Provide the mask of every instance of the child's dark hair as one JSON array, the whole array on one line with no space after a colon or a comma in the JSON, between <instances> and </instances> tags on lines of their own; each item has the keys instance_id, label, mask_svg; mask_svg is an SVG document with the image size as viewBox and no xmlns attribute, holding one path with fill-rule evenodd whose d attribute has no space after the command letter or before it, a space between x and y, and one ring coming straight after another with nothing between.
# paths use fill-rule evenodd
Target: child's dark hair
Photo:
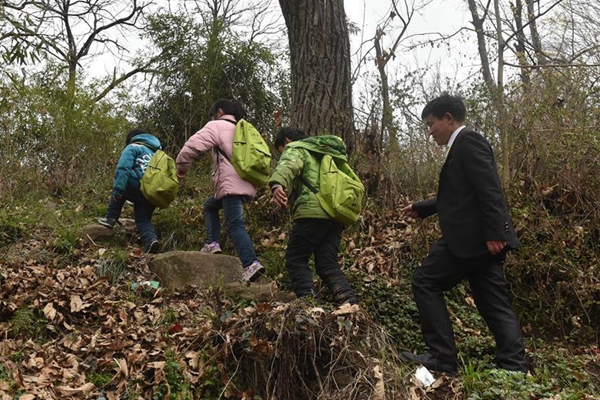
<instances>
[{"instance_id":1,"label":"child's dark hair","mask_svg":"<svg viewBox=\"0 0 600 400\"><path fill-rule=\"evenodd\" d=\"M441 119L447 113L451 114L456 121L460 122L464 121L466 114L466 106L460 97L445 94L438 97L428 103L424 108L420 117L424 120L430 115L432 115L436 118Z\"/></svg>"},{"instance_id":2,"label":"child's dark hair","mask_svg":"<svg viewBox=\"0 0 600 400\"><path fill-rule=\"evenodd\" d=\"M148 131L143 129L137 128L133 129L127 134L127 135L125 144L126 146L130 144L133 138L134 137L140 134L148 133Z\"/></svg>"},{"instance_id":3,"label":"child's dark hair","mask_svg":"<svg viewBox=\"0 0 600 400\"><path fill-rule=\"evenodd\" d=\"M293 142L293 141L305 139L307 136L304 131L300 130L296 128L287 127L283 127L279 129L279 130L275 139L274 145L277 149L285 144L286 138Z\"/></svg>"},{"instance_id":4,"label":"child's dark hair","mask_svg":"<svg viewBox=\"0 0 600 400\"><path fill-rule=\"evenodd\" d=\"M209 114L211 118L215 118L218 111L220 109L226 114L234 116L237 121L245 117L246 113L242 105L235 101L222 98L216 101L209 109Z\"/></svg>"}]
</instances>

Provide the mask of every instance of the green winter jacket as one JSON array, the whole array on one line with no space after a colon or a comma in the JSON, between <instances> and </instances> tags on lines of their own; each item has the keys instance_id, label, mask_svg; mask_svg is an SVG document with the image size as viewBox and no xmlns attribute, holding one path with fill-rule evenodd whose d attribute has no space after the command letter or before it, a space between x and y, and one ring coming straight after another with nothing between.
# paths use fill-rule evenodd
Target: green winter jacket
<instances>
[{"instance_id":1,"label":"green winter jacket","mask_svg":"<svg viewBox=\"0 0 600 400\"><path fill-rule=\"evenodd\" d=\"M341 138L331 135L319 135L287 144L269 181L269 186L272 187L278 184L282 186L288 195L288 201L292 208L293 219L308 218L331 219L320 205L316 195L302 183L300 176L314 188L319 188L319 171L321 159L320 154L328 154L337 159L347 161L346 146Z\"/></svg>"}]
</instances>

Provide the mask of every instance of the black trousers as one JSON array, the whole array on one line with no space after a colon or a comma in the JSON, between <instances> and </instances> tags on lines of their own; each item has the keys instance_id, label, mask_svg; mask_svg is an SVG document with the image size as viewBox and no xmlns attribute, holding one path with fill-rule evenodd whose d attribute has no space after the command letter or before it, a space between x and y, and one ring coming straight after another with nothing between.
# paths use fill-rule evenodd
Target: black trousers
<instances>
[{"instance_id":1,"label":"black trousers","mask_svg":"<svg viewBox=\"0 0 600 400\"><path fill-rule=\"evenodd\" d=\"M331 292L336 303L342 303L347 301L356 302L353 290L338 263L338 256L343 228L342 224L329 219L314 219L309 218L295 220L289 239L285 257L286 266L291 280L294 292L298 297L315 295L312 274L308 263L310 258L313 254L317 273Z\"/></svg>"},{"instance_id":2,"label":"black trousers","mask_svg":"<svg viewBox=\"0 0 600 400\"><path fill-rule=\"evenodd\" d=\"M508 294L508 286L505 279L503 267L505 252L495 256L490 254L473 258L463 259L454 256L445 243L439 242L432 245L428 255L415 273L412 287L419 313L423 336L430 353L444 363L457 364L457 353L452 325L444 298L444 292L453 288L465 278L469 281L472 292L477 308L495 337L496 345L496 360L498 367L508 370L527 372L528 368L526 361L522 334L517 317L512 308Z\"/></svg>"}]
</instances>

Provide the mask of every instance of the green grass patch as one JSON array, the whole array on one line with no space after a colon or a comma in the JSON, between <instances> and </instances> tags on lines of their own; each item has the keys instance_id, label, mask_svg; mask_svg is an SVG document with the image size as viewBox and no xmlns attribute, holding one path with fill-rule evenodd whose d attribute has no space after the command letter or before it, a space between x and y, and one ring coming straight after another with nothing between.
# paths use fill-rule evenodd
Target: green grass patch
<instances>
[{"instance_id":1,"label":"green grass patch","mask_svg":"<svg viewBox=\"0 0 600 400\"><path fill-rule=\"evenodd\" d=\"M52 251L57 254L69 257L74 255L75 250L79 239L78 231L78 227L71 226L67 227L61 227L56 230L57 237L52 244Z\"/></svg>"},{"instance_id":2,"label":"green grass patch","mask_svg":"<svg viewBox=\"0 0 600 400\"><path fill-rule=\"evenodd\" d=\"M359 304L367 309L375 322L383 326L401 349L423 351L423 345L417 310L412 294L410 282L402 282L392 285L385 279L379 278L372 279L361 273L353 271L348 275L351 284L355 290Z\"/></svg>"},{"instance_id":3,"label":"green grass patch","mask_svg":"<svg viewBox=\"0 0 600 400\"><path fill-rule=\"evenodd\" d=\"M167 308L163 310L163 313L160 319L160 324L169 326L169 325L173 324L178 321L179 317L177 311L171 308Z\"/></svg>"},{"instance_id":4,"label":"green grass patch","mask_svg":"<svg viewBox=\"0 0 600 400\"><path fill-rule=\"evenodd\" d=\"M0 210L0 248L14 243L25 235L26 228L26 224L31 223L30 219L21 218L16 212L9 212L5 209Z\"/></svg>"},{"instance_id":5,"label":"green grass patch","mask_svg":"<svg viewBox=\"0 0 600 400\"><path fill-rule=\"evenodd\" d=\"M189 381L183 373L179 358L176 352L171 349L167 349L165 352L165 365L164 369L165 373L165 382L162 382L156 386L153 396L153 400L163 400L169 392L173 400L193 400L194 397L190 389L190 385Z\"/></svg>"},{"instance_id":6,"label":"green grass patch","mask_svg":"<svg viewBox=\"0 0 600 400\"><path fill-rule=\"evenodd\" d=\"M36 341L43 339L48 321L35 310L26 307L22 307L15 312L10 321L10 333L12 337L22 337L26 339L30 339Z\"/></svg>"},{"instance_id":7,"label":"green grass patch","mask_svg":"<svg viewBox=\"0 0 600 400\"><path fill-rule=\"evenodd\" d=\"M0 381L8 382L10 380L10 376L4 364L0 364Z\"/></svg>"},{"instance_id":8,"label":"green grass patch","mask_svg":"<svg viewBox=\"0 0 600 400\"><path fill-rule=\"evenodd\" d=\"M462 380L463 386L468 396L468 400L494 400L498 399L513 400L518 400L532 398L544 398L554 396L551 386L540 383L534 378L523 373L497 369L485 370L478 370L473 364L469 363L464 368L462 372Z\"/></svg>"},{"instance_id":9,"label":"green grass patch","mask_svg":"<svg viewBox=\"0 0 600 400\"><path fill-rule=\"evenodd\" d=\"M129 261L129 256L128 252L119 248L115 248L108 255L101 259L97 267L97 273L98 277L107 277L112 284L116 283L126 272Z\"/></svg>"},{"instance_id":10,"label":"green grass patch","mask_svg":"<svg viewBox=\"0 0 600 400\"><path fill-rule=\"evenodd\" d=\"M97 388L101 388L107 385L112 381L114 374L110 372L96 372L86 376L88 382L93 383Z\"/></svg>"}]
</instances>

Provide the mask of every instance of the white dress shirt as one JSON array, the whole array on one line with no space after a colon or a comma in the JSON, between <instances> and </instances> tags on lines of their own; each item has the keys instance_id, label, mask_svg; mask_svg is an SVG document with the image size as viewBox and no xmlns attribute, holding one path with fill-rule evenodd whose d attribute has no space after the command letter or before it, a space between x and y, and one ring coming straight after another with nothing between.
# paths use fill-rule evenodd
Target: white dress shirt
<instances>
[{"instance_id":1,"label":"white dress shirt","mask_svg":"<svg viewBox=\"0 0 600 400\"><path fill-rule=\"evenodd\" d=\"M448 148L451 148L452 145L458 135L466 126L464 125L462 125L453 132L448 141L448 145L447 143Z\"/></svg>"}]
</instances>

